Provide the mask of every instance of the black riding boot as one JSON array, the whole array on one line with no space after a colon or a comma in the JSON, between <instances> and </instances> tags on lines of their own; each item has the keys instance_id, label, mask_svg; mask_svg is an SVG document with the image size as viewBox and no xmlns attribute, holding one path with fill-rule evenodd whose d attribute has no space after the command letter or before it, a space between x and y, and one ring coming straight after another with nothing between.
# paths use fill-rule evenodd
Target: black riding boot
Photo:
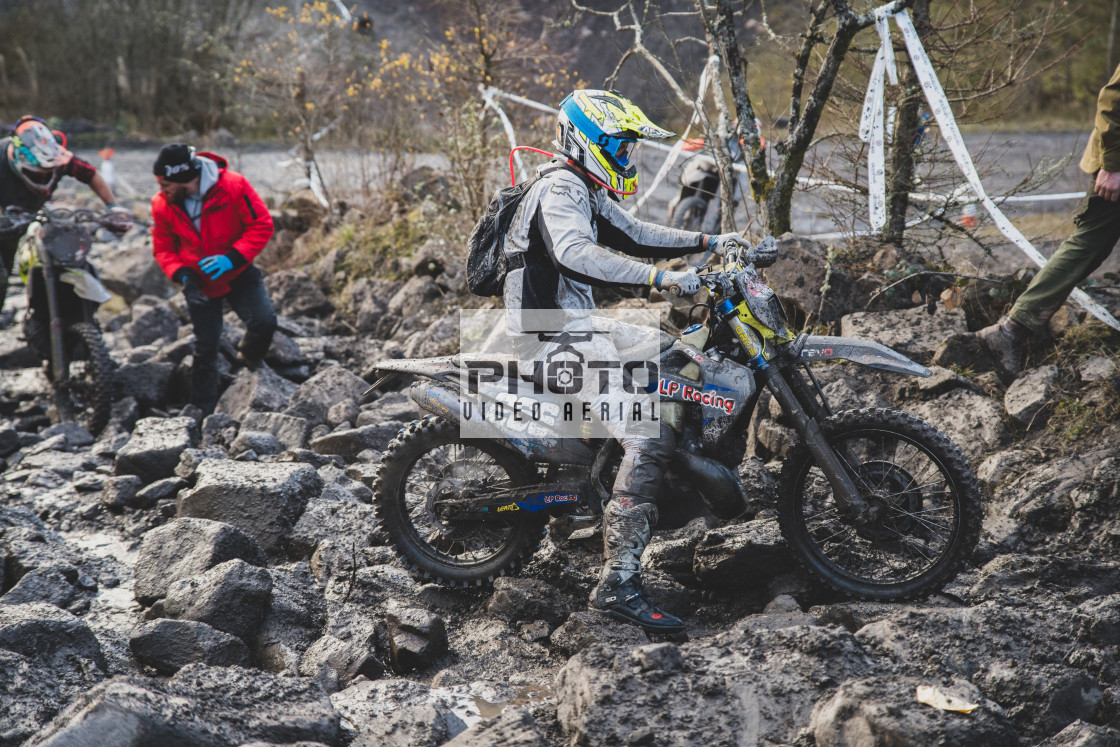
<instances>
[{"instance_id":1,"label":"black riding boot","mask_svg":"<svg viewBox=\"0 0 1120 747\"><path fill-rule=\"evenodd\" d=\"M650 633L675 633L683 630L683 621L657 608L646 598L642 589L640 558L650 538L652 526L656 524L658 512L655 504L642 504L625 507L615 498L609 503L605 512L603 530L606 562L602 571L600 582L592 592L590 602L592 608L619 620L638 625Z\"/></svg>"}]
</instances>

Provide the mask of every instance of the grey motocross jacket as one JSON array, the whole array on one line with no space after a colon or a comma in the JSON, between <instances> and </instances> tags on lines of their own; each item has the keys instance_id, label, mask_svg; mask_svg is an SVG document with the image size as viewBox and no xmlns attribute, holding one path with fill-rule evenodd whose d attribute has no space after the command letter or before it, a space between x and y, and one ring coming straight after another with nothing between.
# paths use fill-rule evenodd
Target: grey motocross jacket
<instances>
[{"instance_id":1,"label":"grey motocross jacket","mask_svg":"<svg viewBox=\"0 0 1120 747\"><path fill-rule=\"evenodd\" d=\"M588 182L560 160L555 160L539 169L547 172L532 186L519 205L506 236L504 246L510 268L504 283L504 302L512 325L517 326L522 310L549 309L593 309L591 286L649 285L651 265L625 257L600 245L605 245L631 256L655 258L672 258L700 251L702 234L674 229L638 220L620 208L603 189L591 189Z\"/></svg>"}]
</instances>

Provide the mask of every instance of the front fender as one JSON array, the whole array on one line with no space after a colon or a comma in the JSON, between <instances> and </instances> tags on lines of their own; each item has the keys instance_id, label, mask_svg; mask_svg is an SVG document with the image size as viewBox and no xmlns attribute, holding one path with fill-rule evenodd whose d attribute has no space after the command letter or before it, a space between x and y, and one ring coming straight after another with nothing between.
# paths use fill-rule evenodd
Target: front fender
<instances>
[{"instance_id":1,"label":"front fender","mask_svg":"<svg viewBox=\"0 0 1120 747\"><path fill-rule=\"evenodd\" d=\"M417 359L390 359L377 362L373 367L377 375L376 381L361 395L364 399L387 383L402 375L412 375L437 381L442 383L457 384L459 380L460 361L458 356L444 356L435 358Z\"/></svg>"},{"instance_id":2,"label":"front fender","mask_svg":"<svg viewBox=\"0 0 1120 747\"><path fill-rule=\"evenodd\" d=\"M928 368L913 361L878 342L856 338L807 335L799 351L799 359L804 362L813 362L842 359L848 360L877 369L927 378L933 374Z\"/></svg>"}]
</instances>

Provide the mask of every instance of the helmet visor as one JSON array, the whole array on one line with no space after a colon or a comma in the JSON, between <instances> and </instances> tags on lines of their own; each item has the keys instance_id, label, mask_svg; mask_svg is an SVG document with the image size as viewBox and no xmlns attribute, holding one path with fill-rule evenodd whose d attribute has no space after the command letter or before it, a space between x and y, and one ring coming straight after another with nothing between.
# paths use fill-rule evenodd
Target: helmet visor
<instances>
[{"instance_id":1,"label":"helmet visor","mask_svg":"<svg viewBox=\"0 0 1120 747\"><path fill-rule=\"evenodd\" d=\"M628 166L634 156L634 153L637 149L637 140L618 138L607 138L607 142L603 148L617 162L618 166Z\"/></svg>"}]
</instances>

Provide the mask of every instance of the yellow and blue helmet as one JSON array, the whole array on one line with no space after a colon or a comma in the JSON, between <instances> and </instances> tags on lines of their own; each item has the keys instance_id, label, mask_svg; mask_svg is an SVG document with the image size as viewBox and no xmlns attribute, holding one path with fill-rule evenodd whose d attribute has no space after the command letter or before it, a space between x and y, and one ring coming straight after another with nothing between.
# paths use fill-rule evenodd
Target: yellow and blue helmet
<instances>
[{"instance_id":1,"label":"yellow and blue helmet","mask_svg":"<svg viewBox=\"0 0 1120 747\"><path fill-rule=\"evenodd\" d=\"M566 97L561 104L554 145L559 152L578 164L613 193L623 199L636 191L638 179L634 156L638 141L644 138L662 140L676 134L654 125L637 106L615 91L595 90L577 90Z\"/></svg>"}]
</instances>

